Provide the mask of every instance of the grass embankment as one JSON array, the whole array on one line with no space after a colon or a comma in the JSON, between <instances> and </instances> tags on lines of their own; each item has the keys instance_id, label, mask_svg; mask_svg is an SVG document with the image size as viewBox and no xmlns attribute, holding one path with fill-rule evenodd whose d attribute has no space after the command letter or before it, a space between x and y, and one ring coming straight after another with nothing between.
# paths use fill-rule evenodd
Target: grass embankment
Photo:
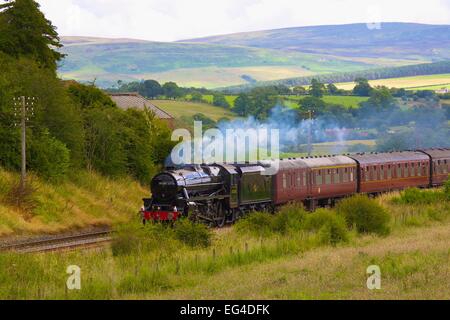
<instances>
[{"instance_id":1,"label":"grass embankment","mask_svg":"<svg viewBox=\"0 0 450 320\"><path fill-rule=\"evenodd\" d=\"M240 222L234 227L214 231L212 239L203 227L184 223L172 229L166 229L159 225L143 228L136 224L123 225L111 249L95 251L25 255L8 254L0 256L0 298L90 298L109 298L230 299L284 298L289 299L327 299L331 298L372 299L428 298L449 299L448 287L450 226L450 203L441 190L414 191L404 194L389 194L374 200L353 198L334 209L321 209L312 215L295 206L286 207L279 215L256 214ZM66 267L74 264L81 267L82 287L80 291L66 291L65 286L67 278ZM381 267L382 286L380 290L368 290L366 268L374 264Z\"/></svg>"},{"instance_id":2,"label":"grass embankment","mask_svg":"<svg viewBox=\"0 0 450 320\"><path fill-rule=\"evenodd\" d=\"M57 183L51 183L33 175L29 176L28 180L34 192L28 195L20 208L15 204L17 184L19 180L18 174L8 172L0 168L0 236L27 234L56 233L91 226L110 225L116 223L123 223L136 216L137 211L142 202L141 198L148 195L148 191L130 178L109 179L96 174L82 171L73 173L64 181Z\"/></svg>"}]
</instances>

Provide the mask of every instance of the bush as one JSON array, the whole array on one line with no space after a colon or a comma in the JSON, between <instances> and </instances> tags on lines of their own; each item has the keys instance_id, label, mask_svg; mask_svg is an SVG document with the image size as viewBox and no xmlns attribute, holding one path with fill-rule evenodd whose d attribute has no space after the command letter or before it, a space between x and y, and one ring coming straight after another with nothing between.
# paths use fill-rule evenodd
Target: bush
<instances>
[{"instance_id":1,"label":"bush","mask_svg":"<svg viewBox=\"0 0 450 320\"><path fill-rule=\"evenodd\" d=\"M181 219L174 224L174 230L175 238L182 242L191 247L208 247L211 243L212 234L210 230L204 224L198 223L193 222L188 219Z\"/></svg>"},{"instance_id":2,"label":"bush","mask_svg":"<svg viewBox=\"0 0 450 320\"><path fill-rule=\"evenodd\" d=\"M273 217L271 227L274 232L281 233L286 233L290 231L298 231L302 229L302 225L307 215L306 211L304 210L303 206L296 203L292 203L285 206L280 209Z\"/></svg>"},{"instance_id":3,"label":"bush","mask_svg":"<svg viewBox=\"0 0 450 320\"><path fill-rule=\"evenodd\" d=\"M265 212L253 212L237 222L235 226L238 232L245 233L249 233L253 234L257 236L266 236L272 234L273 230L272 226L273 222L273 216Z\"/></svg>"},{"instance_id":4,"label":"bush","mask_svg":"<svg viewBox=\"0 0 450 320\"><path fill-rule=\"evenodd\" d=\"M318 232L319 239L321 243L326 244L330 244L335 245L340 242L346 242L348 239L348 232L346 228L346 224L345 219L341 216L337 215L332 211L324 209L318 209L313 213L308 215L304 223L304 227L306 230Z\"/></svg>"},{"instance_id":5,"label":"bush","mask_svg":"<svg viewBox=\"0 0 450 320\"><path fill-rule=\"evenodd\" d=\"M444 186L444 193L449 201L450 199L450 177L446 182Z\"/></svg>"},{"instance_id":6,"label":"bush","mask_svg":"<svg viewBox=\"0 0 450 320\"><path fill-rule=\"evenodd\" d=\"M31 168L37 172L43 177L50 180L59 180L65 177L68 171L70 164L70 152L66 145L57 139L53 137L46 130L42 135L37 138L33 139L31 146L30 159L29 163Z\"/></svg>"},{"instance_id":7,"label":"bush","mask_svg":"<svg viewBox=\"0 0 450 320\"><path fill-rule=\"evenodd\" d=\"M392 202L399 204L432 204L442 200L442 192L437 192L433 190L422 190L415 188L410 188L401 192L400 196L393 198Z\"/></svg>"},{"instance_id":8,"label":"bush","mask_svg":"<svg viewBox=\"0 0 450 320\"><path fill-rule=\"evenodd\" d=\"M355 227L359 233L375 233L381 235L385 235L389 233L389 225L390 217L387 211L375 201L364 195L357 195L343 200L336 206L336 210L339 215L343 216L346 222L349 227Z\"/></svg>"}]
</instances>

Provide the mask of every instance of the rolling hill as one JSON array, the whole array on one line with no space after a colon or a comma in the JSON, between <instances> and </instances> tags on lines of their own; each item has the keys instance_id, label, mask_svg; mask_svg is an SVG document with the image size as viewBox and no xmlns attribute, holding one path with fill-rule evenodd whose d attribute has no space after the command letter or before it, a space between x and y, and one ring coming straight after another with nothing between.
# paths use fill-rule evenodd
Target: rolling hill
<instances>
[{"instance_id":1,"label":"rolling hill","mask_svg":"<svg viewBox=\"0 0 450 320\"><path fill-rule=\"evenodd\" d=\"M369 30L365 24L307 27L272 30L228 35L166 43L131 39L112 39L85 37L62 37L63 47L62 51L67 54L58 71L63 78L84 81L95 81L99 86L111 86L119 80L128 81L153 78L161 82L175 81L181 85L212 88L255 83L259 81L271 81L281 79L333 73L350 72L387 67L395 67L450 59L450 41L448 37L450 26L442 26L396 23L381 24L381 30Z\"/></svg>"},{"instance_id":2,"label":"rolling hill","mask_svg":"<svg viewBox=\"0 0 450 320\"><path fill-rule=\"evenodd\" d=\"M430 25L410 23L380 23L379 29L369 27L363 23L357 24L313 26L280 29L263 31L241 33L186 40L184 42L230 45L283 50L308 53L334 55L348 57L355 57L424 60L437 60L450 59L450 25Z\"/></svg>"}]
</instances>

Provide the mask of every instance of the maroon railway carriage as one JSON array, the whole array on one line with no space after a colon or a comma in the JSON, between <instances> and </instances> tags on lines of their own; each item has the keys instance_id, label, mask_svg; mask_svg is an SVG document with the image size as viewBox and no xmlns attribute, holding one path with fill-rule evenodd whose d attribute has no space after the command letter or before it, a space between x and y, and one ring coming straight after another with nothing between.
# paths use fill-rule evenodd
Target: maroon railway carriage
<instances>
[{"instance_id":1,"label":"maroon railway carriage","mask_svg":"<svg viewBox=\"0 0 450 320\"><path fill-rule=\"evenodd\" d=\"M429 157L422 152L414 151L406 151L404 152L374 153L349 155L349 157L355 160L358 164L358 192L365 193L378 193L392 190L403 189L409 187L425 187L429 186L430 180L430 164Z\"/></svg>"},{"instance_id":2,"label":"maroon railway carriage","mask_svg":"<svg viewBox=\"0 0 450 320\"><path fill-rule=\"evenodd\" d=\"M355 161L345 156L327 156L325 157L295 158L285 159L280 161L278 174L274 177L274 204L279 205L291 201L304 201L311 208L315 206L317 200L330 200L350 195L355 193L357 189L356 170L357 165Z\"/></svg>"},{"instance_id":3,"label":"maroon railway carriage","mask_svg":"<svg viewBox=\"0 0 450 320\"><path fill-rule=\"evenodd\" d=\"M425 149L427 150L420 150L429 156L430 156L431 160L431 166L432 166L431 170L432 174L431 185L433 186L437 186L441 185L448 179L450 171L450 149Z\"/></svg>"}]
</instances>

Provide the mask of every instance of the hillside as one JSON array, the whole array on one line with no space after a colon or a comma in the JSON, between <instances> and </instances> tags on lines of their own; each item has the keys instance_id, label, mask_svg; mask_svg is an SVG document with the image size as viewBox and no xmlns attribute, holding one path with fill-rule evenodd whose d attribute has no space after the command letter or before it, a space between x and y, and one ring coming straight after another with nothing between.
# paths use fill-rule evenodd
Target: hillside
<instances>
[{"instance_id":1,"label":"hillside","mask_svg":"<svg viewBox=\"0 0 450 320\"><path fill-rule=\"evenodd\" d=\"M87 37L61 37L64 47L62 51L68 55L59 68L59 73L63 78L84 81L93 81L102 86L111 86L119 80L128 81L153 78L161 82L175 81L181 85L212 88L253 83L257 81L267 81L331 73L352 72L376 68L403 66L450 59L450 42L448 38L450 26L442 26L400 23L383 23L380 30L369 30L365 24L352 24L348 25L305 27L242 33L166 43L131 39L111 39Z\"/></svg>"},{"instance_id":2,"label":"hillside","mask_svg":"<svg viewBox=\"0 0 450 320\"><path fill-rule=\"evenodd\" d=\"M63 78L85 81L91 81L97 78L97 84L104 85L112 85L118 80L128 81L153 78L159 81L176 81L183 86L201 86L210 87L284 78L294 75L307 75L319 73L338 72L344 70L360 70L376 66L376 64L357 61L351 61L337 57L333 58L317 55L295 52L286 52L278 50L219 45L183 43L168 43L123 39L107 39L74 37L62 38L64 46L62 50L67 56L59 68L59 72Z\"/></svg>"},{"instance_id":3,"label":"hillside","mask_svg":"<svg viewBox=\"0 0 450 320\"><path fill-rule=\"evenodd\" d=\"M373 58L441 60L450 58L450 40L448 36L450 32L450 25L430 25L410 23L381 23L379 29L374 28L370 29L365 23L357 24L312 26L240 33L186 40L190 42L229 45L236 45L270 49L274 49L321 54L326 54L350 57L362 57Z\"/></svg>"},{"instance_id":4,"label":"hillside","mask_svg":"<svg viewBox=\"0 0 450 320\"><path fill-rule=\"evenodd\" d=\"M13 189L19 178L19 174L6 171L0 167L0 237L15 235L48 234L58 233L95 226L110 226L116 223L123 223L134 218L142 203L142 198L146 196L148 191L138 183L129 178L112 179L96 174L83 171L73 173L69 179L58 183L52 183L34 175L30 175L29 181L35 191L29 196L23 208L19 208L13 204Z\"/></svg>"}]
</instances>

